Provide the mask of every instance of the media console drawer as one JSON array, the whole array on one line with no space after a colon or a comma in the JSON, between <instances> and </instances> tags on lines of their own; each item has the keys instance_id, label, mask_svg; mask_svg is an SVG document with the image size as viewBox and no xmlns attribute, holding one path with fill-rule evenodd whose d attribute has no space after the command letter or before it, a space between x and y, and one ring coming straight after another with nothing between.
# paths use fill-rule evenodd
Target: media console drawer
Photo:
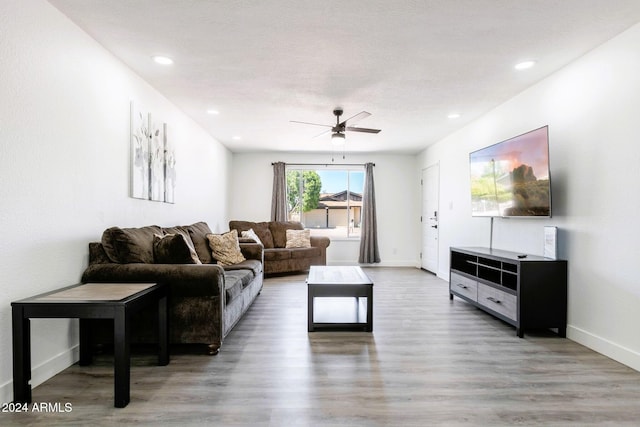
<instances>
[{"instance_id":1,"label":"media console drawer","mask_svg":"<svg viewBox=\"0 0 640 427\"><path fill-rule=\"evenodd\" d=\"M516 296L489 286L482 284L478 284L478 297L477 299L478 303L491 310L501 314L512 320L517 321L517 298Z\"/></svg>"},{"instance_id":2,"label":"media console drawer","mask_svg":"<svg viewBox=\"0 0 640 427\"><path fill-rule=\"evenodd\" d=\"M474 301L478 300L477 299L477 291L478 283L474 280L453 272L451 272L450 279L450 287L451 291L455 293L466 297Z\"/></svg>"}]
</instances>

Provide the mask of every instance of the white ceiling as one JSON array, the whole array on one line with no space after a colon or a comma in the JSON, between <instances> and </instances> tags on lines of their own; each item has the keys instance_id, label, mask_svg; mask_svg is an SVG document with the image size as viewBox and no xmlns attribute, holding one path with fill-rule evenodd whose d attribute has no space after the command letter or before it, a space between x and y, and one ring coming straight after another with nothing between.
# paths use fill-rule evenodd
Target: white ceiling
<instances>
[{"instance_id":1,"label":"white ceiling","mask_svg":"<svg viewBox=\"0 0 640 427\"><path fill-rule=\"evenodd\" d=\"M640 0L421 0L403 1L377 0L234 0L48 0L62 12L234 152L255 151L331 152L330 134L313 139L323 128L290 123L290 120L334 124L333 108L342 105L345 118L364 110L373 114L359 126L383 129L379 134L347 133L346 152L381 152L416 153L640 21ZM172 66L159 66L150 59L155 54L167 55L176 61ZM514 64L525 59L535 59L538 65L526 71L514 71ZM446 118L453 111L462 115L454 120ZM218 109L219 115L206 114L208 109Z\"/></svg>"}]
</instances>

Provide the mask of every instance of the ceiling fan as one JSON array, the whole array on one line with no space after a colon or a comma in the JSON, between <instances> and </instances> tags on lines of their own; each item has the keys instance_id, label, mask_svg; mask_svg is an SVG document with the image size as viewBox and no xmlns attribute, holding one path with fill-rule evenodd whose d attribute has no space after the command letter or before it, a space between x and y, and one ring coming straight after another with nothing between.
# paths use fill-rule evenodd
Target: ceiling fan
<instances>
[{"instance_id":1,"label":"ceiling fan","mask_svg":"<svg viewBox=\"0 0 640 427\"><path fill-rule=\"evenodd\" d=\"M329 125L305 122L297 121L291 121L289 122L304 124L327 127L332 128L316 136L317 137L325 134L330 131L332 132L331 138L333 143L337 145L343 144L345 140L345 131L356 132L372 133L376 134L380 132L380 129L366 128L351 126L356 122L365 118L371 115L369 112L363 111L341 122L340 119L343 113L343 109L338 107L333 110L333 113L336 117L336 125Z\"/></svg>"}]
</instances>

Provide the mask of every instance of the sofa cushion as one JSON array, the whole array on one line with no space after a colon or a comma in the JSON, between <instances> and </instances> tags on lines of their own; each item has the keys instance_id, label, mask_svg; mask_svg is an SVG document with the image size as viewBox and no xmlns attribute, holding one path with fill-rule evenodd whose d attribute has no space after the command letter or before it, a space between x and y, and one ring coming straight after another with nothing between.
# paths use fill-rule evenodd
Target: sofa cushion
<instances>
[{"instance_id":1,"label":"sofa cushion","mask_svg":"<svg viewBox=\"0 0 640 427\"><path fill-rule=\"evenodd\" d=\"M286 234L286 230L290 229L295 230L303 230L304 228L300 222L293 221L279 222L275 221L269 223L269 228L273 237L273 246L277 248L285 248L287 239Z\"/></svg>"},{"instance_id":2,"label":"sofa cushion","mask_svg":"<svg viewBox=\"0 0 640 427\"><path fill-rule=\"evenodd\" d=\"M243 288L249 285L254 278L252 270L242 269L237 270L225 271L225 280L230 277L236 278L240 280L242 287Z\"/></svg>"},{"instance_id":3,"label":"sofa cushion","mask_svg":"<svg viewBox=\"0 0 640 427\"><path fill-rule=\"evenodd\" d=\"M293 250L292 249L278 248L272 248L274 249L264 250L264 258L265 262L270 261L274 261L291 259L291 254Z\"/></svg>"},{"instance_id":4,"label":"sofa cushion","mask_svg":"<svg viewBox=\"0 0 640 427\"><path fill-rule=\"evenodd\" d=\"M216 262L212 256L208 241L206 237L207 234L211 234L212 232L206 222L199 222L191 225L179 227L188 231L188 232L198 256L202 263L207 264Z\"/></svg>"},{"instance_id":5,"label":"sofa cushion","mask_svg":"<svg viewBox=\"0 0 640 427\"><path fill-rule=\"evenodd\" d=\"M236 264L225 266L223 267L225 271L242 270L247 270L251 271L254 277L258 275L262 272L262 262L254 259L246 259L246 260Z\"/></svg>"},{"instance_id":6,"label":"sofa cushion","mask_svg":"<svg viewBox=\"0 0 640 427\"><path fill-rule=\"evenodd\" d=\"M237 230L234 229L226 233L220 234L207 234L206 236L209 242L213 257L217 260L219 264L223 266L227 265L236 264L245 260L240 249Z\"/></svg>"},{"instance_id":7,"label":"sofa cushion","mask_svg":"<svg viewBox=\"0 0 640 427\"><path fill-rule=\"evenodd\" d=\"M310 240L310 230L295 230L288 229L286 232L286 236L287 238L285 248L307 248L311 247Z\"/></svg>"},{"instance_id":8,"label":"sofa cushion","mask_svg":"<svg viewBox=\"0 0 640 427\"><path fill-rule=\"evenodd\" d=\"M310 247L308 248L298 248L291 251L291 258L294 259L309 258L313 258L321 256L321 252L320 248L316 247Z\"/></svg>"},{"instance_id":9,"label":"sofa cushion","mask_svg":"<svg viewBox=\"0 0 640 427\"><path fill-rule=\"evenodd\" d=\"M107 255L112 262L121 263L154 263L154 254L153 249L154 235L158 234L162 234L161 227L153 225L139 228L126 228L112 227L104 231L102 237L102 244Z\"/></svg>"},{"instance_id":10,"label":"sofa cushion","mask_svg":"<svg viewBox=\"0 0 640 427\"><path fill-rule=\"evenodd\" d=\"M171 234L180 234L184 236L188 244L195 249L195 247L189 233L188 229L183 226L175 226L173 227L162 227L162 231L164 235Z\"/></svg>"},{"instance_id":11,"label":"sofa cushion","mask_svg":"<svg viewBox=\"0 0 640 427\"><path fill-rule=\"evenodd\" d=\"M252 228L261 241L265 248L274 248L274 242L272 234L268 222L260 222L240 221L234 220L229 222L229 228L237 230L240 235L243 231L247 231Z\"/></svg>"},{"instance_id":12,"label":"sofa cushion","mask_svg":"<svg viewBox=\"0 0 640 427\"><path fill-rule=\"evenodd\" d=\"M242 275L232 274L235 272L230 272L224 274L225 292L225 296L227 304L237 297L242 294L243 286Z\"/></svg>"},{"instance_id":13,"label":"sofa cushion","mask_svg":"<svg viewBox=\"0 0 640 427\"><path fill-rule=\"evenodd\" d=\"M184 236L185 240L189 247L193 249L197 257L197 251L195 251L195 246L187 228L183 226L174 226L176 227L162 228L162 230L165 235L170 234L180 234ZM200 262L201 264L201 259Z\"/></svg>"},{"instance_id":14,"label":"sofa cushion","mask_svg":"<svg viewBox=\"0 0 640 427\"><path fill-rule=\"evenodd\" d=\"M162 236L157 233L154 237L154 258L156 263L167 264L201 264L190 239L183 234L166 234Z\"/></svg>"}]
</instances>

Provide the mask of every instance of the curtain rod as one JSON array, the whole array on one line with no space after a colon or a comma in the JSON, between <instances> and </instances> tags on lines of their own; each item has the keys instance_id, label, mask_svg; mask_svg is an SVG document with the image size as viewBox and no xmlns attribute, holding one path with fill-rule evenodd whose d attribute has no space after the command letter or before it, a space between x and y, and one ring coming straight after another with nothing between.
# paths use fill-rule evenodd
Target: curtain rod
<instances>
[{"instance_id":1,"label":"curtain rod","mask_svg":"<svg viewBox=\"0 0 640 427\"><path fill-rule=\"evenodd\" d=\"M326 166L324 167L331 166L363 166L366 164L362 163L343 163L337 164L331 163L333 164L311 163L287 163L285 162L286 165L297 166ZM272 162L271 164L272 166L276 163ZM371 164L375 167L375 162Z\"/></svg>"}]
</instances>

